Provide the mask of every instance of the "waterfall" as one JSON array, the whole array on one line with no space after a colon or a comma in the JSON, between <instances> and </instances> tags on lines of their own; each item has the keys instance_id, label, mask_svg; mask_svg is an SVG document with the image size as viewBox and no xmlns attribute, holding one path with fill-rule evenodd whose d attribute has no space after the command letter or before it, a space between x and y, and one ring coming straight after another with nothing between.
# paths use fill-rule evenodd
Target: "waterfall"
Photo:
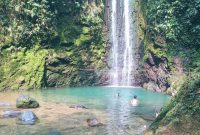
<instances>
[{"instance_id":1,"label":"waterfall","mask_svg":"<svg viewBox=\"0 0 200 135\"><path fill-rule=\"evenodd\" d=\"M115 84L117 85L119 82L118 78L119 79L118 69L119 71L118 64L118 48L117 33L116 27L117 17L117 0L112 0L112 23L111 28L112 26L112 33L111 31L112 37L112 82L113 86Z\"/></svg>"},{"instance_id":2,"label":"waterfall","mask_svg":"<svg viewBox=\"0 0 200 135\"><path fill-rule=\"evenodd\" d=\"M111 52L110 59L111 63L110 76L110 83L111 85L122 86L132 86L134 83L134 74L135 66L134 57L135 51L134 53L134 48L136 44L134 29L132 16L133 10L132 4L133 0L112 0L111 4L110 2L112 8L110 10L111 14L111 18L110 29L111 29L110 36L112 46L111 47Z\"/></svg>"}]
</instances>

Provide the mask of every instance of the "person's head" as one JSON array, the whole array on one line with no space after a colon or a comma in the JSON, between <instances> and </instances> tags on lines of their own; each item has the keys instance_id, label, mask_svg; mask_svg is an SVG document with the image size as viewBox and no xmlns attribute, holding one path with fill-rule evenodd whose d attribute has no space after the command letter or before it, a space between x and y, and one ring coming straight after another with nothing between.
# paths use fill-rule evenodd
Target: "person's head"
<instances>
[{"instance_id":1,"label":"person's head","mask_svg":"<svg viewBox=\"0 0 200 135\"><path fill-rule=\"evenodd\" d=\"M137 99L137 96L135 94L133 98L136 99Z\"/></svg>"}]
</instances>

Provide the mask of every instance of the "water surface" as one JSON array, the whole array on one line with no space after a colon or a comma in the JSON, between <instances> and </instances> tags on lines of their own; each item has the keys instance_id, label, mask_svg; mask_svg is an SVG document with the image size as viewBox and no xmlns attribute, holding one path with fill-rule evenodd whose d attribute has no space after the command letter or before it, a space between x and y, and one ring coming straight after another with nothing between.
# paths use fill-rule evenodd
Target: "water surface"
<instances>
[{"instance_id":1,"label":"water surface","mask_svg":"<svg viewBox=\"0 0 200 135\"><path fill-rule=\"evenodd\" d=\"M0 134L5 135L49 135L54 133L59 132L64 135L83 135L140 135L145 130L155 117L155 113L161 109L165 104L169 102L170 97L166 95L159 93L155 93L147 91L141 88L125 87L80 87L76 88L51 89L38 91L24 92L18 92L0 93L0 102L8 102L12 104L11 106L7 107L0 107L0 112L2 113L7 110L16 110L15 105L15 100L20 94L24 93L33 97L40 102L41 107L37 109L31 109L39 117L39 122L34 125L30 126L24 125L17 125L17 118L4 119L0 119ZM86 119L95 117L101 121L104 125L100 127L94 127L92 128L87 126ZM135 107L130 105L130 101L134 95L137 95L139 102L139 106ZM85 110L69 108L69 105L80 104L84 105L90 109ZM27 111L25 110L19 110L22 111Z\"/></svg>"}]
</instances>

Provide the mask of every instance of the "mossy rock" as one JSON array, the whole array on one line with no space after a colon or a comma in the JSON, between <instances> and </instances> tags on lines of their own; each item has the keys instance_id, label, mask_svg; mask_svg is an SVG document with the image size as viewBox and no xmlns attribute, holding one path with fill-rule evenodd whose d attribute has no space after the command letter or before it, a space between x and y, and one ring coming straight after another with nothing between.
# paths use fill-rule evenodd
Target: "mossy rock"
<instances>
[{"instance_id":1,"label":"mossy rock","mask_svg":"<svg viewBox=\"0 0 200 135\"><path fill-rule=\"evenodd\" d=\"M39 103L34 99L28 96L23 95L19 97L18 97L16 101L16 107L19 108L35 108L39 107Z\"/></svg>"},{"instance_id":2,"label":"mossy rock","mask_svg":"<svg viewBox=\"0 0 200 135\"><path fill-rule=\"evenodd\" d=\"M200 83L200 78L190 78L186 81L185 82L180 89L179 93L177 94L167 106L163 108L162 112L160 114L150 126L149 130L147 131L145 135L154 134L158 135L161 134L173 134L181 134L190 133L196 135L194 134L200 133L199 127L200 125L199 120L200 122L200 115L199 117L200 111L200 95L199 91Z\"/></svg>"}]
</instances>

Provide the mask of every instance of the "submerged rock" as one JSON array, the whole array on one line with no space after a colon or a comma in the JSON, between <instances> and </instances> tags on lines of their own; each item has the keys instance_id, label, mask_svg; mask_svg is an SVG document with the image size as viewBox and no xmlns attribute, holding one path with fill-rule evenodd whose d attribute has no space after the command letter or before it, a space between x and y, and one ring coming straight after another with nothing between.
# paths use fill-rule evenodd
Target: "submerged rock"
<instances>
[{"instance_id":1,"label":"submerged rock","mask_svg":"<svg viewBox=\"0 0 200 135\"><path fill-rule=\"evenodd\" d=\"M12 105L10 103L4 102L0 102L0 107L6 107Z\"/></svg>"},{"instance_id":2,"label":"submerged rock","mask_svg":"<svg viewBox=\"0 0 200 135\"><path fill-rule=\"evenodd\" d=\"M0 128L7 127L7 125L0 125Z\"/></svg>"},{"instance_id":3,"label":"submerged rock","mask_svg":"<svg viewBox=\"0 0 200 135\"><path fill-rule=\"evenodd\" d=\"M2 116L2 118L11 118L19 116L21 113L22 112L16 111L10 110L12 111L5 111Z\"/></svg>"},{"instance_id":4,"label":"submerged rock","mask_svg":"<svg viewBox=\"0 0 200 135\"><path fill-rule=\"evenodd\" d=\"M102 126L103 124L99 122L96 118L91 118L93 119L87 119L87 123L89 127L93 127Z\"/></svg>"},{"instance_id":5,"label":"submerged rock","mask_svg":"<svg viewBox=\"0 0 200 135\"><path fill-rule=\"evenodd\" d=\"M31 111L26 111L28 112L23 112L18 116L19 124L28 125L34 125L35 123L38 119L36 115L34 115L36 114Z\"/></svg>"},{"instance_id":6,"label":"submerged rock","mask_svg":"<svg viewBox=\"0 0 200 135\"><path fill-rule=\"evenodd\" d=\"M77 104L78 105L71 105L69 108L82 109L88 109L86 106Z\"/></svg>"},{"instance_id":7,"label":"submerged rock","mask_svg":"<svg viewBox=\"0 0 200 135\"><path fill-rule=\"evenodd\" d=\"M39 103L34 99L28 96L23 95L19 97L18 97L16 101L16 107L19 108L35 108L39 107Z\"/></svg>"},{"instance_id":8,"label":"submerged rock","mask_svg":"<svg viewBox=\"0 0 200 135\"><path fill-rule=\"evenodd\" d=\"M41 135L63 135L58 131L50 131L48 132Z\"/></svg>"}]
</instances>

